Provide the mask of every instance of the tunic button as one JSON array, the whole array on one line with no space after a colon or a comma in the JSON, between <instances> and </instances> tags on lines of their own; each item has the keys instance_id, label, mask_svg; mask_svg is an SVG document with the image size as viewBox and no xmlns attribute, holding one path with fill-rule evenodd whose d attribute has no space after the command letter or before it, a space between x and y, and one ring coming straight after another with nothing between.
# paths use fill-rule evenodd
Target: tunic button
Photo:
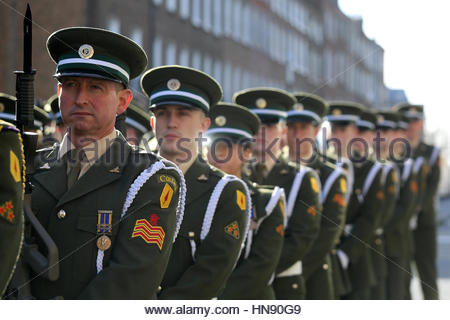
<instances>
[{"instance_id":1,"label":"tunic button","mask_svg":"<svg viewBox=\"0 0 450 320\"><path fill-rule=\"evenodd\" d=\"M376 245L381 245L382 244L382 240L378 238L378 239L375 240Z\"/></svg>"},{"instance_id":2,"label":"tunic button","mask_svg":"<svg viewBox=\"0 0 450 320\"><path fill-rule=\"evenodd\" d=\"M66 215L66 214L65 210L61 210L57 213L57 217L60 219L64 219Z\"/></svg>"},{"instance_id":3,"label":"tunic button","mask_svg":"<svg viewBox=\"0 0 450 320\"><path fill-rule=\"evenodd\" d=\"M295 283L293 284L292 285L293 290L294 289L298 289L298 285L299 284Z\"/></svg>"},{"instance_id":4,"label":"tunic button","mask_svg":"<svg viewBox=\"0 0 450 320\"><path fill-rule=\"evenodd\" d=\"M338 254L337 253L336 249L332 249L331 253L334 255Z\"/></svg>"},{"instance_id":5,"label":"tunic button","mask_svg":"<svg viewBox=\"0 0 450 320\"><path fill-rule=\"evenodd\" d=\"M324 270L328 270L329 268L328 264L323 264L323 268Z\"/></svg>"}]
</instances>

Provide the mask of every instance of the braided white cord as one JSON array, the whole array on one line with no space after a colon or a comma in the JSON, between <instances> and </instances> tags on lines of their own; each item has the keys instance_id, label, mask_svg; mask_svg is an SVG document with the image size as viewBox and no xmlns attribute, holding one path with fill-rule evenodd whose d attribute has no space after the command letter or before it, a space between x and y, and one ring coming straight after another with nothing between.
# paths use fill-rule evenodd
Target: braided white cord
<instances>
[{"instance_id":1,"label":"braided white cord","mask_svg":"<svg viewBox=\"0 0 450 320\"><path fill-rule=\"evenodd\" d=\"M284 189L279 187L280 186L275 186L270 199L265 208L266 214L266 215L270 215L278 203L282 194L283 192L284 194Z\"/></svg>"},{"instance_id":2,"label":"braided white cord","mask_svg":"<svg viewBox=\"0 0 450 320\"><path fill-rule=\"evenodd\" d=\"M334 171L332 173L327 179L320 195L320 202L323 204L327 198L332 186L338 177L343 174L345 175L345 173L342 167L336 167Z\"/></svg>"},{"instance_id":3,"label":"braided white cord","mask_svg":"<svg viewBox=\"0 0 450 320\"><path fill-rule=\"evenodd\" d=\"M183 219L184 213L185 198L186 192L186 188L184 176L178 167L167 167L162 161L158 161L146 169L142 171L129 188L121 215L121 219L124 217L128 209L132 203L137 194L144 184L158 171L162 169L175 170L179 174L180 178L180 192L176 216L176 226L173 241L174 242L177 236ZM103 268L104 251L99 249L97 255L96 264L97 270L98 274Z\"/></svg>"},{"instance_id":4,"label":"braided white cord","mask_svg":"<svg viewBox=\"0 0 450 320\"><path fill-rule=\"evenodd\" d=\"M412 164L413 164L413 160L410 158L408 158L405 162L404 164L402 178L402 182L405 183L408 179L411 172Z\"/></svg>"},{"instance_id":5,"label":"braided white cord","mask_svg":"<svg viewBox=\"0 0 450 320\"><path fill-rule=\"evenodd\" d=\"M424 162L424 158L421 156L417 158L414 162L413 172L416 174L418 174L418 173L420 169L420 168Z\"/></svg>"},{"instance_id":6,"label":"braided white cord","mask_svg":"<svg viewBox=\"0 0 450 320\"><path fill-rule=\"evenodd\" d=\"M229 175L225 175L216 185L209 200L206 211L203 221L202 228L200 236L200 240L204 240L208 234L210 229L216 208L221 194L226 184L236 177Z\"/></svg>"},{"instance_id":7,"label":"braided white cord","mask_svg":"<svg viewBox=\"0 0 450 320\"><path fill-rule=\"evenodd\" d=\"M312 170L306 167L301 167L299 171L297 173L295 177L290 191L289 194L287 202L287 209L286 213L287 217L287 222L291 216L293 212L293 211L300 187L302 183L304 175L309 171L313 171Z\"/></svg>"}]
</instances>

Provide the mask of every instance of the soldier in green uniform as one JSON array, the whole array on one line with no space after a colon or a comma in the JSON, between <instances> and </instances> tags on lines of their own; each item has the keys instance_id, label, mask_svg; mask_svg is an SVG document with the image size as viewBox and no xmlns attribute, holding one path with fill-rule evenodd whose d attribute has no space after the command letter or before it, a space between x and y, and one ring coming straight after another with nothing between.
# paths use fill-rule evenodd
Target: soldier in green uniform
<instances>
[{"instance_id":1,"label":"soldier in green uniform","mask_svg":"<svg viewBox=\"0 0 450 320\"><path fill-rule=\"evenodd\" d=\"M406 287L405 283L409 277L409 252L408 254L409 221L414 212L415 204L414 198L417 198L418 187L416 174L413 171L413 160L408 157L407 147L408 143L406 135L406 130L408 126L407 119L396 113L389 113L383 112L378 125L380 129L381 137L387 140L380 144L381 157L390 161L390 162L398 172L399 182L394 212L391 218L384 227L385 248L387 260L386 298L392 300L405 299L406 295L405 291ZM391 123L394 122L395 126Z\"/></svg>"},{"instance_id":2,"label":"soldier in green uniform","mask_svg":"<svg viewBox=\"0 0 450 320\"><path fill-rule=\"evenodd\" d=\"M16 263L19 257L20 251L22 244L24 227L23 204L25 171L24 154L22 142L19 130L15 126L10 123L0 120L0 169L2 178L2 182L0 188L0 255L1 259L0 274L0 300L13 274ZM10 101L4 101L0 96L0 111Z\"/></svg>"},{"instance_id":3,"label":"soldier in green uniform","mask_svg":"<svg viewBox=\"0 0 450 320\"><path fill-rule=\"evenodd\" d=\"M55 242L59 250L59 277L55 282L38 275L31 283L32 294L39 299L59 297L67 299L154 299L168 262L177 227L177 223L182 217L185 188L181 171L172 164L158 159L154 154L140 153L131 147L120 133L114 129L116 115L125 111L132 98L131 90L127 88L129 80L139 75L146 67L147 57L142 48L126 37L103 29L77 27L57 30L47 40L48 52L57 65L55 77L58 81L61 115L69 129L60 146L54 147L43 156L44 163L31 179L33 184L32 205L33 211ZM42 251L43 245L38 243Z\"/></svg>"},{"instance_id":4,"label":"soldier in green uniform","mask_svg":"<svg viewBox=\"0 0 450 320\"><path fill-rule=\"evenodd\" d=\"M226 174L209 164L200 156L205 138L202 136L210 126L209 109L223 97L221 87L212 77L198 70L180 66L164 66L152 69L146 72L141 79L141 86L150 99L150 106L156 117L155 133L160 146L160 155L175 162L185 174L187 189L184 219L170 258L170 262L161 285L159 299L211 299L219 296L238 259L247 232L251 208L247 204L251 202L248 188L240 179Z\"/></svg>"},{"instance_id":5,"label":"soldier in green uniform","mask_svg":"<svg viewBox=\"0 0 450 320\"><path fill-rule=\"evenodd\" d=\"M26 130L34 132L38 134L38 140L37 145L38 147L42 146L44 136L43 133L44 127L49 121L48 113L43 109L37 106L34 106L33 109L34 122L32 127L31 127ZM13 96L4 93L0 93L0 100L4 101L3 106L0 110L0 118L6 121L11 123L15 123L16 112L15 109L15 104L16 98Z\"/></svg>"},{"instance_id":6,"label":"soldier in green uniform","mask_svg":"<svg viewBox=\"0 0 450 320\"><path fill-rule=\"evenodd\" d=\"M255 88L236 92L233 98L234 102L246 107L259 116L262 125L256 137L254 148L254 154L256 158L256 162L250 166L250 180L262 184L279 186L285 190L287 197L286 215L287 221L282 252L276 271L276 275L273 285L277 299L305 299L305 286L302 274L302 260L311 247L319 232L321 215L320 191L319 182L316 172L305 166L299 167L295 164L290 164L281 155L281 143L286 135L286 119L287 113L292 107L296 101L294 96L285 91L272 88Z\"/></svg>"},{"instance_id":7,"label":"soldier in green uniform","mask_svg":"<svg viewBox=\"0 0 450 320\"><path fill-rule=\"evenodd\" d=\"M266 300L276 298L271 283L281 252L283 242L285 217L284 212L285 202L283 189L278 187L261 186L244 178L251 195L251 217L250 228L244 244L244 248L236 266L227 282L226 287L218 299L249 299L253 300L260 299ZM208 156L209 162L225 172L242 178L242 170L251 157L251 145L253 137L258 131L260 124L258 117L247 109L241 106L229 103L218 103L212 110L210 114L212 124L207 133L209 140Z\"/></svg>"},{"instance_id":8,"label":"soldier in green uniform","mask_svg":"<svg viewBox=\"0 0 450 320\"><path fill-rule=\"evenodd\" d=\"M130 144L138 146L141 145L143 135L152 130L150 123L150 114L132 102L129 106L126 111L126 120L125 118L127 140Z\"/></svg>"},{"instance_id":9,"label":"soldier in green uniform","mask_svg":"<svg viewBox=\"0 0 450 320\"><path fill-rule=\"evenodd\" d=\"M414 258L422 284L422 290L425 299L439 299L437 284L437 225L435 203L435 199L438 187L440 176L440 169L439 148L435 146L424 143L421 138L423 129L424 114L422 105L400 104L394 108L409 118L410 122L407 133L413 152L413 157L416 159L423 158L425 163L424 192L420 209L417 220L413 223L414 247Z\"/></svg>"},{"instance_id":10,"label":"soldier in green uniform","mask_svg":"<svg viewBox=\"0 0 450 320\"><path fill-rule=\"evenodd\" d=\"M361 113L365 109L363 105L351 102L337 101L329 103L330 107L327 118L332 128L332 140L339 160L347 158L351 162L354 172L352 186L352 192L347 206L346 225L337 253L343 267L348 270L352 289L344 298L349 299L370 299L370 287L374 285L376 281L371 259L370 248L370 242L376 229L379 216L380 202L384 200L384 195L381 185L381 165L369 159L368 155L359 153L353 146L361 140L352 140L357 134L357 128L355 124L360 118Z\"/></svg>"},{"instance_id":11,"label":"soldier in green uniform","mask_svg":"<svg viewBox=\"0 0 450 320\"><path fill-rule=\"evenodd\" d=\"M366 141L375 148L373 155L373 159L380 162L383 165L382 170L381 182L384 189L384 205L379 212L380 216L378 225L371 243L372 248L371 255L377 283L371 290L371 299L378 300L382 300L386 299L387 260L386 257L384 230L394 214L395 207L399 191L399 174L397 166L391 160L389 153L389 147L393 139L393 132L397 125L397 119L389 112L378 112L376 115L365 110L361 117L361 121L356 122L361 136L361 131L368 132ZM371 123L371 128L364 129L362 121L367 121L367 126ZM375 132L376 128L381 142L377 143Z\"/></svg>"},{"instance_id":12,"label":"soldier in green uniform","mask_svg":"<svg viewBox=\"0 0 450 320\"><path fill-rule=\"evenodd\" d=\"M294 106L294 110L288 111L287 122L288 129L287 134L287 140L289 148L289 158L292 162L307 166L315 170L319 176L322 187L320 198L323 208L319 235L308 252L303 259L303 273L306 284L306 299L335 299L332 274L331 259L331 252L340 236L345 221L346 207L345 199L347 182L344 170L325 160L317 153L315 146L315 139L320 129L323 118L327 113L328 106L326 102L318 96L307 93L294 93L297 102Z\"/></svg>"}]
</instances>

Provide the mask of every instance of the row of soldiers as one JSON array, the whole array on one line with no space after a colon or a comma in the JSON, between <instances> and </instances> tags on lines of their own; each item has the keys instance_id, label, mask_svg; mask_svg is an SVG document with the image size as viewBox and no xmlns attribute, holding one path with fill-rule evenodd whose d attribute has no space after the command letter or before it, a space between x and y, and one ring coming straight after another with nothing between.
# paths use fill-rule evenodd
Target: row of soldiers
<instances>
[{"instance_id":1,"label":"row of soldiers","mask_svg":"<svg viewBox=\"0 0 450 320\"><path fill-rule=\"evenodd\" d=\"M47 41L48 52L57 65L58 103L62 141L38 152L39 168L32 178L32 209L59 249L59 265L59 277L55 280L31 271L30 294L37 299L306 299L408 299L411 260L415 257L427 298L437 298L435 259L435 216L433 201L439 176L439 151L420 142L420 128L423 118L423 106L403 104L390 111L375 114L360 104L349 102L328 102L310 93L291 93L275 88L253 88L234 93L233 103L222 102L221 84L200 70L179 66L163 66L148 70L141 76L141 87L149 98L149 107L155 118L152 127L158 146L158 155L149 152L144 138L144 148L132 147L114 126L119 116L129 107L132 96L127 83L143 72L147 64L146 52L130 39L106 30L91 28L68 28L54 32ZM151 123L149 114L139 109L128 114L128 124L136 129ZM315 142L325 118L331 125L331 138L320 148ZM13 186L22 186L24 178L16 172L24 160L9 168ZM9 211L20 217L20 197L16 197ZM9 289L5 297L20 297L20 291ZM35 236L39 250L45 252L45 244ZM23 224L17 219L7 222L20 228ZM2 266L2 273L9 279L12 272ZM17 249L8 246L12 256L17 259ZM6 240L1 238L2 251Z\"/></svg>"}]
</instances>

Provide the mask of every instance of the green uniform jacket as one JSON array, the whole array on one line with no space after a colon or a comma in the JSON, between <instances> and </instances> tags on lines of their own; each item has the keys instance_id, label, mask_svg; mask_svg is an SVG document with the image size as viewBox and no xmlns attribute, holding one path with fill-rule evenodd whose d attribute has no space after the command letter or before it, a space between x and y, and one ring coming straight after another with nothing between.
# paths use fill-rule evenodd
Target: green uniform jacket
<instances>
[{"instance_id":1,"label":"green uniform jacket","mask_svg":"<svg viewBox=\"0 0 450 320\"><path fill-rule=\"evenodd\" d=\"M42 277L37 278L31 282L32 294L39 299L48 299L59 296L69 299L154 299L168 262L176 226L176 215L180 191L180 176L172 164L166 163L167 168L158 171L143 184L123 217L121 216L130 186L144 170L159 163L156 156L144 153L140 154L127 144L121 134L106 152L67 192L66 161L56 161L57 147L47 155L48 164L36 172L32 180L34 187L32 201L33 210L58 247L60 262L60 275L57 281L52 282ZM99 250L97 246L99 210L112 210L111 247L104 251L102 271L98 266ZM139 233L140 227L145 229Z\"/></svg>"},{"instance_id":2,"label":"green uniform jacket","mask_svg":"<svg viewBox=\"0 0 450 320\"><path fill-rule=\"evenodd\" d=\"M375 284L375 276L371 260L370 249L368 247L375 231L380 215L380 211L383 207L384 194L381 184L381 170L374 176L367 193L361 203L359 199L363 192L363 188L370 171L375 164L372 160L367 160L362 163L353 163L354 167L355 177L352 194L347 208L346 225L351 226L351 232L352 236L344 235L341 239L340 248L349 258L350 262L348 270L351 281L352 290L364 289L368 289Z\"/></svg>"},{"instance_id":3,"label":"green uniform jacket","mask_svg":"<svg viewBox=\"0 0 450 320\"><path fill-rule=\"evenodd\" d=\"M440 167L439 150L435 147L421 142L418 147L414 152L414 156L423 156L426 161L426 179L425 183L426 187L426 192L424 192L422 209L418 218L418 228L429 227L436 227L436 220L435 199L438 188L440 176Z\"/></svg>"},{"instance_id":4,"label":"green uniform jacket","mask_svg":"<svg viewBox=\"0 0 450 320\"><path fill-rule=\"evenodd\" d=\"M175 243L163 281L161 285L162 289L159 295L159 299L211 299L219 295L237 262L245 236L245 231L248 219L246 208L238 205L238 194L246 194L245 185L240 181L234 181L227 184L222 192L216 208L209 233L204 240L200 240L203 221L212 192L220 180L225 174L198 157L185 174L187 190L185 212L179 235ZM228 232L232 229L237 230L235 234ZM192 254L195 249L194 259Z\"/></svg>"},{"instance_id":5,"label":"green uniform jacket","mask_svg":"<svg viewBox=\"0 0 450 320\"><path fill-rule=\"evenodd\" d=\"M386 253L388 257L400 257L406 255L408 248L408 243L409 222L414 212L415 202L411 200L416 198L418 190L417 177L412 170L404 163L397 164L399 171L400 188L393 215L386 225L384 230L386 245Z\"/></svg>"},{"instance_id":6,"label":"green uniform jacket","mask_svg":"<svg viewBox=\"0 0 450 320\"><path fill-rule=\"evenodd\" d=\"M380 281L386 277L387 273L385 242L384 229L392 218L393 214L395 213L395 209L398 193L400 180L399 182L398 174L392 163L388 166L384 165L382 169L383 170L382 179L382 184L384 196L384 202L383 200L384 207L379 211L380 217L374 235L371 242L371 246L376 250L371 250L372 259L376 278Z\"/></svg>"},{"instance_id":7,"label":"green uniform jacket","mask_svg":"<svg viewBox=\"0 0 450 320\"><path fill-rule=\"evenodd\" d=\"M437 268L436 264L437 256L437 226L435 204L435 199L438 187L440 176L440 168L439 149L421 142L415 152L415 154L423 156L426 161L426 173L425 182L426 190L423 196L422 208L418 215L417 227L414 231L415 261L422 283L422 287L425 299L438 299L437 282Z\"/></svg>"},{"instance_id":8,"label":"green uniform jacket","mask_svg":"<svg viewBox=\"0 0 450 320\"><path fill-rule=\"evenodd\" d=\"M247 238L244 247L237 265L227 282L226 286L219 298L241 300L245 299L260 300L274 299L275 295L272 287L270 283L274 275L275 269L278 263L283 243L285 215L284 212L284 199L280 199L276 202L274 207L271 212L266 212L266 207L271 199L274 189L268 186L260 186L247 180L246 182L251 194L253 212L249 235L251 239Z\"/></svg>"},{"instance_id":9,"label":"green uniform jacket","mask_svg":"<svg viewBox=\"0 0 450 320\"><path fill-rule=\"evenodd\" d=\"M295 202L291 216L287 222L283 247L279 262L276 271L277 275L289 268L297 262L302 260L311 247L314 241L317 237L320 229L321 217L320 213L322 209L320 201L320 191L318 187L318 178L314 171L308 171L304 176L298 193ZM286 159L280 157L277 162L271 170L263 179L262 184L270 185L275 185L283 188L286 193L286 197L288 197L298 170L296 166L288 163ZM288 291L292 290L291 285L294 285L296 291L299 286L303 286L302 290L304 291L304 283L298 283L290 284L290 281L282 278L276 278L275 281L282 279L283 285L280 287L287 287L281 290L286 291L286 297L291 295ZM253 169L249 178L253 181L257 181L261 179ZM299 282L303 281L302 276ZM276 287L281 288L277 285Z\"/></svg>"},{"instance_id":10,"label":"green uniform jacket","mask_svg":"<svg viewBox=\"0 0 450 320\"><path fill-rule=\"evenodd\" d=\"M0 299L12 275L20 252L22 243L24 227L23 208L24 178L24 159L23 148L19 131L13 125L0 119L0 151L1 149L0 162L1 181L0 188L0 290Z\"/></svg>"},{"instance_id":11,"label":"green uniform jacket","mask_svg":"<svg viewBox=\"0 0 450 320\"><path fill-rule=\"evenodd\" d=\"M311 299L325 299L334 297L334 290L331 275L332 269L329 261L331 252L340 236L342 231L342 227L345 221L346 211L346 203L345 201L347 181L344 170L335 168L335 165L317 158L314 162L308 165L318 173L322 187L322 216L320 230L319 234L312 247L303 260L303 269L307 287L307 297ZM311 295L313 291L319 295ZM330 277L325 275L330 272Z\"/></svg>"}]
</instances>

